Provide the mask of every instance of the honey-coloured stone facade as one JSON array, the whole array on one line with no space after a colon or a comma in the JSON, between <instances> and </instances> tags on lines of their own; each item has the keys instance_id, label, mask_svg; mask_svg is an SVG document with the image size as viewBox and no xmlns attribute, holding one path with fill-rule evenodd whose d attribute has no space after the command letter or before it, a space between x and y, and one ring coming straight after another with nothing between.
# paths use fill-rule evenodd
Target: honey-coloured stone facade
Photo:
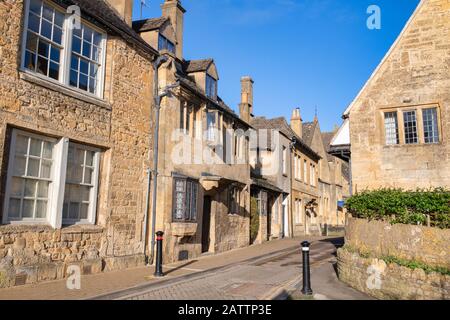
<instances>
[{"instance_id":1,"label":"honey-coloured stone facade","mask_svg":"<svg viewBox=\"0 0 450 320\"><path fill-rule=\"evenodd\" d=\"M55 229L48 225L24 224L0 224L0 287L64 278L69 265L79 265L85 274L117 269L144 263L144 241L143 230L146 193L146 171L151 162L153 119L153 74L152 59L158 53L151 51L145 53L127 40L105 28L107 34L103 99L92 96L21 69L22 32L24 23L24 0L7 0L0 3L0 157L1 173L0 196L0 216L5 215L3 208L12 130L16 128L28 132L56 138L64 137L81 144L95 147L100 150L99 180L95 224L65 226Z\"/></svg>"}]
</instances>

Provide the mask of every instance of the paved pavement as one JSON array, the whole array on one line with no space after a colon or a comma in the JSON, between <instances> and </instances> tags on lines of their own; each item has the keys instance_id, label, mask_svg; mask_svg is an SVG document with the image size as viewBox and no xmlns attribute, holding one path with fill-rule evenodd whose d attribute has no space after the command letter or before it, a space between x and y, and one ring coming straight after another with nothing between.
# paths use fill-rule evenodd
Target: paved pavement
<instances>
[{"instance_id":1,"label":"paved pavement","mask_svg":"<svg viewBox=\"0 0 450 320\"><path fill-rule=\"evenodd\" d=\"M239 249L216 255L204 256L197 259L164 266L165 278L154 278L152 275L154 271L153 267L144 267L93 275L82 276L81 283L81 290L71 290L67 289L65 280L56 281L5 289L0 289L0 299L35 299L39 300L58 299L84 299L153 300L182 300L186 299L199 300L226 300L267 299L275 297L278 291L288 288L295 289L301 280L301 255L299 245L301 239L283 239ZM317 281L315 268L322 263L334 258L335 246L329 238L321 237L309 238L313 243L311 247L312 281L317 282L329 298L339 299L343 296L332 296L327 291L327 283L321 280L327 279L333 271L319 269ZM337 283L331 282L329 288L335 290L345 286L336 279ZM357 292L349 291L348 298L357 297Z\"/></svg>"},{"instance_id":2,"label":"paved pavement","mask_svg":"<svg viewBox=\"0 0 450 320\"><path fill-rule=\"evenodd\" d=\"M150 285L146 288L138 290L125 291L118 294L102 297L102 299L141 300L187 300L260 300L272 298L280 288L299 282L301 278L301 256L300 249L297 245L294 249L285 250L272 255L260 257L231 266L226 267L173 283L157 285ZM312 265L324 259L329 259L335 251L335 246L329 241L314 241L311 247L311 261Z\"/></svg>"},{"instance_id":3,"label":"paved pavement","mask_svg":"<svg viewBox=\"0 0 450 320\"><path fill-rule=\"evenodd\" d=\"M113 272L81 276L81 290L69 290L66 284L66 280L60 280L47 282L4 289L0 289L0 300L10 299L27 300L63 300L84 299L122 290L129 288L137 287L164 282L177 280L180 277L192 275L207 270L212 270L232 264L236 264L249 259L253 259L262 255L270 255L291 248L296 248L299 244L299 239L285 239L268 242L260 245L250 246L242 249L238 249L215 255L204 256L194 260L182 262L163 266L167 276L161 279L152 277L154 271L154 267L142 267Z\"/></svg>"}]
</instances>

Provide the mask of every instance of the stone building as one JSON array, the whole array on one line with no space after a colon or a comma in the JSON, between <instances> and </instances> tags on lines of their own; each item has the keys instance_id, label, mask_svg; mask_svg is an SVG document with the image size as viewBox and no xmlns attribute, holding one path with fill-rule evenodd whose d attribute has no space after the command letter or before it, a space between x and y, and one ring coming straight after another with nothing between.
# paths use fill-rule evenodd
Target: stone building
<instances>
[{"instance_id":1,"label":"stone building","mask_svg":"<svg viewBox=\"0 0 450 320\"><path fill-rule=\"evenodd\" d=\"M320 196L319 201L319 223L323 234L331 228L343 226L345 219L344 210L342 205L338 206L344 200L349 197L349 188L348 163L328 153L331 139L334 135L334 132L327 132L322 134L319 121L317 115L312 122L307 122L303 123L303 128L302 137L307 145L321 156L318 167L319 191Z\"/></svg>"},{"instance_id":2,"label":"stone building","mask_svg":"<svg viewBox=\"0 0 450 320\"><path fill-rule=\"evenodd\" d=\"M289 136L285 133L278 131L285 121L284 118L270 119L263 117L252 117L250 121L252 126L256 131L258 140L256 144L250 146L250 158L252 182L251 191L252 198L251 213L251 242L256 243L283 238L288 233L290 205L289 196L291 192L291 173L290 152L291 140Z\"/></svg>"},{"instance_id":3,"label":"stone building","mask_svg":"<svg viewBox=\"0 0 450 320\"><path fill-rule=\"evenodd\" d=\"M161 102L158 175L156 228L165 232L164 251L164 261L168 262L195 258L203 253L215 253L249 245L250 229L250 169L248 156L249 140L247 132L250 127L247 119L242 119L222 101L218 94L219 74L213 59L193 60L185 60L183 56L183 23L185 11L179 0L166 0L162 6L162 16L135 22L133 26L143 39L156 48L168 59L159 70L160 86L178 84ZM252 82L251 78L242 78L242 103L240 107L243 113L249 114L253 102Z\"/></svg>"},{"instance_id":4,"label":"stone building","mask_svg":"<svg viewBox=\"0 0 450 320\"><path fill-rule=\"evenodd\" d=\"M131 15L132 1L44 0L6 0L0 2L0 152L1 176L0 191L1 211L0 240L0 287L64 278L70 265L79 266L82 273L86 274L138 265L144 262L145 239L143 232L147 186L145 180L151 154L152 141L153 73L152 62L158 54L131 27ZM78 11L68 5L77 5L81 13L80 21L72 14Z\"/></svg>"},{"instance_id":5,"label":"stone building","mask_svg":"<svg viewBox=\"0 0 450 320\"><path fill-rule=\"evenodd\" d=\"M422 0L398 38L358 95L344 113L345 123L332 142L332 150L334 154L351 154L352 170L352 190L359 191L384 187L397 187L407 189L438 187L450 187L450 78L449 74L450 58L450 4L448 0ZM350 142L351 150L345 148Z\"/></svg>"}]
</instances>

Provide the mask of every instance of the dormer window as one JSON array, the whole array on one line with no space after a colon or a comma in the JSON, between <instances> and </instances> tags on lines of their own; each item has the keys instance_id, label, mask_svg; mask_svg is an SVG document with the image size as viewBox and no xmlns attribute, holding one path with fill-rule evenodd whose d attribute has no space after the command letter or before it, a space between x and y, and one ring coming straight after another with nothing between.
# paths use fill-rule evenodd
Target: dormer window
<instances>
[{"instance_id":1,"label":"dormer window","mask_svg":"<svg viewBox=\"0 0 450 320\"><path fill-rule=\"evenodd\" d=\"M164 36L160 34L159 33L158 45L158 49L159 51L164 50L166 50L174 54L175 54L175 47L174 43L169 40Z\"/></svg>"},{"instance_id":2,"label":"dormer window","mask_svg":"<svg viewBox=\"0 0 450 320\"><path fill-rule=\"evenodd\" d=\"M216 99L217 91L217 82L214 78L207 74L206 77L206 94L209 98L214 99Z\"/></svg>"}]
</instances>

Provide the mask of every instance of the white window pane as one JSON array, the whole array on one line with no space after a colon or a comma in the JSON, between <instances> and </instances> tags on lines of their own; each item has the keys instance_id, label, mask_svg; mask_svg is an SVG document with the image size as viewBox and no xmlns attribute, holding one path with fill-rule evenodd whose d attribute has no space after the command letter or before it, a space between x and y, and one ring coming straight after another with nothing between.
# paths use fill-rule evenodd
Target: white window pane
<instances>
[{"instance_id":1,"label":"white window pane","mask_svg":"<svg viewBox=\"0 0 450 320\"><path fill-rule=\"evenodd\" d=\"M80 187L81 199L83 201L87 201L87 203L90 199L90 193L91 187L83 186L84 187Z\"/></svg>"},{"instance_id":2,"label":"white window pane","mask_svg":"<svg viewBox=\"0 0 450 320\"><path fill-rule=\"evenodd\" d=\"M21 135L17 135L16 140L15 149L16 147L16 154L21 155L26 155L28 151L28 140L30 140L26 137Z\"/></svg>"},{"instance_id":3,"label":"white window pane","mask_svg":"<svg viewBox=\"0 0 450 320\"><path fill-rule=\"evenodd\" d=\"M53 145L49 142L45 141L44 143L43 154L43 158L50 159L52 159L52 153Z\"/></svg>"},{"instance_id":4,"label":"white window pane","mask_svg":"<svg viewBox=\"0 0 450 320\"><path fill-rule=\"evenodd\" d=\"M30 159L29 157L28 162L27 176L34 177L39 177L39 172L40 160L31 158Z\"/></svg>"},{"instance_id":5,"label":"white window pane","mask_svg":"<svg viewBox=\"0 0 450 320\"><path fill-rule=\"evenodd\" d=\"M45 181L39 181L38 184L38 192L37 196L40 198L46 198L48 197L48 193L49 183Z\"/></svg>"},{"instance_id":6,"label":"white window pane","mask_svg":"<svg viewBox=\"0 0 450 320\"><path fill-rule=\"evenodd\" d=\"M13 165L14 167L13 174L18 176L22 176L25 175L26 159L27 158L16 156L15 159L15 161Z\"/></svg>"},{"instance_id":7,"label":"white window pane","mask_svg":"<svg viewBox=\"0 0 450 320\"><path fill-rule=\"evenodd\" d=\"M35 139L31 138L30 143L30 153L28 154L39 157L41 156L41 152L42 142L43 141Z\"/></svg>"},{"instance_id":8,"label":"white window pane","mask_svg":"<svg viewBox=\"0 0 450 320\"><path fill-rule=\"evenodd\" d=\"M20 206L21 202L20 199L10 198L9 203L9 207L8 216L11 218L19 218L20 216Z\"/></svg>"},{"instance_id":9,"label":"white window pane","mask_svg":"<svg viewBox=\"0 0 450 320\"><path fill-rule=\"evenodd\" d=\"M36 203L36 218L44 218L46 217L47 209L47 201L39 200Z\"/></svg>"},{"instance_id":10,"label":"white window pane","mask_svg":"<svg viewBox=\"0 0 450 320\"><path fill-rule=\"evenodd\" d=\"M25 182L24 196L27 197L35 197L36 193L37 181L28 179L26 179Z\"/></svg>"},{"instance_id":11,"label":"white window pane","mask_svg":"<svg viewBox=\"0 0 450 320\"><path fill-rule=\"evenodd\" d=\"M34 200L28 200L24 199L23 202L22 218L33 218L34 214L34 204L35 204Z\"/></svg>"},{"instance_id":12,"label":"white window pane","mask_svg":"<svg viewBox=\"0 0 450 320\"><path fill-rule=\"evenodd\" d=\"M48 179L50 178L51 174L51 167L52 163L51 161L43 160L42 159L41 174L41 178Z\"/></svg>"},{"instance_id":13,"label":"white window pane","mask_svg":"<svg viewBox=\"0 0 450 320\"><path fill-rule=\"evenodd\" d=\"M22 196L23 186L24 180L20 178L13 177L11 183L11 190L10 194L13 196Z\"/></svg>"},{"instance_id":14,"label":"white window pane","mask_svg":"<svg viewBox=\"0 0 450 320\"><path fill-rule=\"evenodd\" d=\"M89 168L87 168L86 166L85 171L84 183L89 184L93 183L92 182L93 169Z\"/></svg>"},{"instance_id":15,"label":"white window pane","mask_svg":"<svg viewBox=\"0 0 450 320\"><path fill-rule=\"evenodd\" d=\"M86 219L88 218L88 214L89 206L88 204L82 204L81 206L80 219Z\"/></svg>"},{"instance_id":16,"label":"white window pane","mask_svg":"<svg viewBox=\"0 0 450 320\"><path fill-rule=\"evenodd\" d=\"M79 217L80 203L72 202L71 201L69 208L69 219L72 219L77 220Z\"/></svg>"}]
</instances>

